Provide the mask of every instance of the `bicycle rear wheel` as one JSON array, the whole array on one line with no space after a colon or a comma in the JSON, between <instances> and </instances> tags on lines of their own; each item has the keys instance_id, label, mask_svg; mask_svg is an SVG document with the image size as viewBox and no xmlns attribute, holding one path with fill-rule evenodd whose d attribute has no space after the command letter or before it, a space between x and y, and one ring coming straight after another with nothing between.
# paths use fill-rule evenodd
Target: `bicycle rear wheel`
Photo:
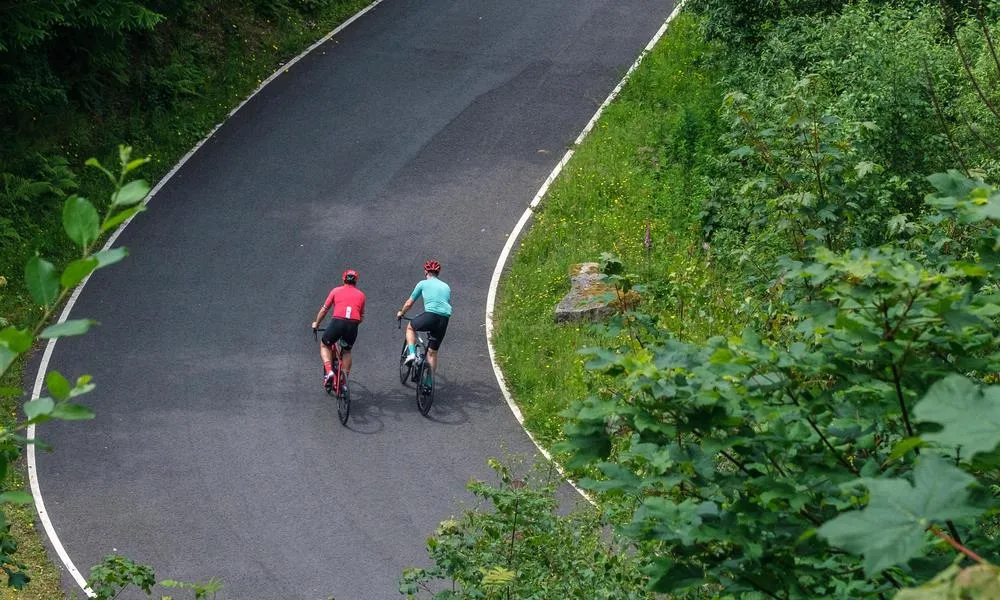
<instances>
[{"instance_id":1,"label":"bicycle rear wheel","mask_svg":"<svg viewBox=\"0 0 1000 600\"><path fill-rule=\"evenodd\" d=\"M411 374L412 368L412 363L408 365L404 362L408 354L408 345L404 342L401 352L399 367L399 372L400 382L405 385Z\"/></svg>"},{"instance_id":2,"label":"bicycle rear wheel","mask_svg":"<svg viewBox=\"0 0 1000 600\"><path fill-rule=\"evenodd\" d=\"M339 393L337 394L338 402L338 417L342 425L346 426L348 419L350 410L351 400L349 388L345 385L342 384Z\"/></svg>"},{"instance_id":3,"label":"bicycle rear wheel","mask_svg":"<svg viewBox=\"0 0 1000 600\"><path fill-rule=\"evenodd\" d=\"M434 395L434 388L433 373L430 364L425 360L420 367L416 388L416 399L419 412L426 417L430 410L433 403Z\"/></svg>"}]
</instances>

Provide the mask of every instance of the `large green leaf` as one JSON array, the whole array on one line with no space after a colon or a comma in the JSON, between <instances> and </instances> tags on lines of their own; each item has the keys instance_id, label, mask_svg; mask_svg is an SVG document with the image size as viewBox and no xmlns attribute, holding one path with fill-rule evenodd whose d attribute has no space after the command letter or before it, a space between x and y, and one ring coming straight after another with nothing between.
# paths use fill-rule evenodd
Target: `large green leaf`
<instances>
[{"instance_id":1,"label":"large green leaf","mask_svg":"<svg viewBox=\"0 0 1000 600\"><path fill-rule=\"evenodd\" d=\"M128 253L126 248L121 247L99 251L92 256L98 261L97 268L102 268L118 262L126 257Z\"/></svg>"},{"instance_id":2,"label":"large green leaf","mask_svg":"<svg viewBox=\"0 0 1000 600\"><path fill-rule=\"evenodd\" d=\"M907 588L902 590L895 596L893 600L952 600L970 598L974 598L978 600L1000 600L1000 571L996 566L989 564L979 564L963 569L956 563L940 573L930 581L917 588Z\"/></svg>"},{"instance_id":3,"label":"large green leaf","mask_svg":"<svg viewBox=\"0 0 1000 600\"><path fill-rule=\"evenodd\" d=\"M11 491L0 494L0 503L29 504L32 502L32 497L30 493L18 490L19 491Z\"/></svg>"},{"instance_id":4,"label":"large green leaf","mask_svg":"<svg viewBox=\"0 0 1000 600\"><path fill-rule=\"evenodd\" d=\"M978 516L982 511L969 505L967 487L975 481L973 477L933 454L924 454L917 463L912 484L904 479L862 479L870 492L870 501L866 508L841 515L819 527L818 534L834 546L864 556L864 568L867 575L872 576L890 567L906 563L921 552L927 540L926 531L930 525L948 520Z\"/></svg>"},{"instance_id":5,"label":"large green leaf","mask_svg":"<svg viewBox=\"0 0 1000 600\"><path fill-rule=\"evenodd\" d=\"M102 233L110 230L116 227L120 224L136 214L146 209L143 205L139 205L121 211L113 215L102 224L101 229Z\"/></svg>"},{"instance_id":6,"label":"large green leaf","mask_svg":"<svg viewBox=\"0 0 1000 600\"><path fill-rule=\"evenodd\" d=\"M45 339L67 336L81 335L87 332L92 325L97 322L89 319L80 319L78 320L70 320L47 327L40 333L40 337Z\"/></svg>"},{"instance_id":7,"label":"large green leaf","mask_svg":"<svg viewBox=\"0 0 1000 600\"><path fill-rule=\"evenodd\" d=\"M0 330L0 345L5 346L16 353L21 353L26 351L30 348L33 341L32 332L28 329L20 329L13 326L8 326Z\"/></svg>"},{"instance_id":8,"label":"large green leaf","mask_svg":"<svg viewBox=\"0 0 1000 600\"><path fill-rule=\"evenodd\" d=\"M89 408L81 404L66 402L56 404L51 414L53 418L64 420L86 420L95 418L95 413Z\"/></svg>"},{"instance_id":9,"label":"large green leaf","mask_svg":"<svg viewBox=\"0 0 1000 600\"><path fill-rule=\"evenodd\" d=\"M55 404L54 399L46 397L41 397L27 402L24 406L25 413L29 420L33 420L41 416L50 414L54 408Z\"/></svg>"},{"instance_id":10,"label":"large green leaf","mask_svg":"<svg viewBox=\"0 0 1000 600\"><path fill-rule=\"evenodd\" d=\"M57 371L50 371L46 376L46 383L48 391L56 400L63 400L69 397L71 389L69 381Z\"/></svg>"},{"instance_id":11,"label":"large green leaf","mask_svg":"<svg viewBox=\"0 0 1000 600\"><path fill-rule=\"evenodd\" d=\"M76 285L90 274L98 266L98 260L91 257L90 258L78 259L73 261L66 266L60 278L61 285L66 289L71 288Z\"/></svg>"},{"instance_id":12,"label":"large green leaf","mask_svg":"<svg viewBox=\"0 0 1000 600\"><path fill-rule=\"evenodd\" d=\"M916 421L937 423L943 428L939 431L921 434L922 439L950 448L960 448L962 458L969 458L978 453L991 452L1000 442L1000 386L983 387L964 376L953 374L932 385L925 396L913 409L913 416Z\"/></svg>"},{"instance_id":13,"label":"large green leaf","mask_svg":"<svg viewBox=\"0 0 1000 600\"><path fill-rule=\"evenodd\" d=\"M147 182L143 180L135 180L126 184L117 192L112 197L113 206L118 207L125 207L133 205L141 201L148 193L150 188Z\"/></svg>"},{"instance_id":14,"label":"large green leaf","mask_svg":"<svg viewBox=\"0 0 1000 600\"><path fill-rule=\"evenodd\" d=\"M63 213L63 225L68 236L78 245L84 247L96 240L99 234L100 218L96 209L87 199L75 195L68 197L64 204Z\"/></svg>"},{"instance_id":15,"label":"large green leaf","mask_svg":"<svg viewBox=\"0 0 1000 600\"><path fill-rule=\"evenodd\" d=\"M0 345L0 375L11 365L18 354L4 345Z\"/></svg>"},{"instance_id":16,"label":"large green leaf","mask_svg":"<svg viewBox=\"0 0 1000 600\"><path fill-rule=\"evenodd\" d=\"M25 280L32 299L39 305L48 306L58 297L59 287L59 280L53 264L36 255L29 260L25 267Z\"/></svg>"}]
</instances>

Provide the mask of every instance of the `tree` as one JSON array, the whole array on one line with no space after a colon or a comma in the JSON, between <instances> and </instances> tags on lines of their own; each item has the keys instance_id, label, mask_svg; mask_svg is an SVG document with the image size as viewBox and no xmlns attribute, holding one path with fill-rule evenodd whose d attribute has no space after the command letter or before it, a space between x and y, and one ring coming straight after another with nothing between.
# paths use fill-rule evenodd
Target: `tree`
<instances>
[{"instance_id":1,"label":"tree","mask_svg":"<svg viewBox=\"0 0 1000 600\"><path fill-rule=\"evenodd\" d=\"M653 328L645 332L645 349L594 350L589 367L619 380L614 393L593 396L570 409L567 444L577 467L595 460L603 476L580 483L638 504L625 533L635 541L656 544L650 559L657 591L690 592L707 582L733 594L752 591L776 598L878 596L930 578L953 562L956 549L972 560L1000 555L1000 544L989 534L998 505L989 490L996 485L1000 428L991 426L1000 407L1000 386L988 385L1000 367L998 328L1000 271L1000 190L954 171L929 178L936 191L927 198L929 213L912 240L837 252L819 245L808 261L782 259L784 305L778 330L747 330L737 339L716 338L702 345L669 340ZM963 544L975 539L975 553Z\"/></svg>"}]
</instances>

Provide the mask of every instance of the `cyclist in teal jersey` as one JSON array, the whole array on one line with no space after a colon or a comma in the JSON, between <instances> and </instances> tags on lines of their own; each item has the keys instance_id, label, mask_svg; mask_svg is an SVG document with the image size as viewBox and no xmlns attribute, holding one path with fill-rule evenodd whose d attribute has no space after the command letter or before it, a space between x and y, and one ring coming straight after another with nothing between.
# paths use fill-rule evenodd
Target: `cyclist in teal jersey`
<instances>
[{"instance_id":1,"label":"cyclist in teal jersey","mask_svg":"<svg viewBox=\"0 0 1000 600\"><path fill-rule=\"evenodd\" d=\"M452 313L450 286L438 278L441 266L437 260L428 260L424 265L425 279L418 283L397 314L397 319L401 319L419 298L423 298L424 312L409 322L406 329L406 342L408 346L408 355L405 360L410 365L415 359L416 332L422 331L428 333L428 344L427 359L432 369L436 374L437 362L437 354L447 329L449 319Z\"/></svg>"}]
</instances>

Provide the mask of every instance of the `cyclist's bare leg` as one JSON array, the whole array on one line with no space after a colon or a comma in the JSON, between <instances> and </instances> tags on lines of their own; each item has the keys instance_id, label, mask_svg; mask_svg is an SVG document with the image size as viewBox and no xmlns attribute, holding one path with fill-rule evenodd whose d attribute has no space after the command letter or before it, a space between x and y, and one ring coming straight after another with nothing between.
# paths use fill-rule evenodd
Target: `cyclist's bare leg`
<instances>
[{"instance_id":1,"label":"cyclist's bare leg","mask_svg":"<svg viewBox=\"0 0 1000 600\"><path fill-rule=\"evenodd\" d=\"M342 361L341 368L345 379L349 374L351 370L352 362L352 355L350 349L344 348L341 352Z\"/></svg>"},{"instance_id":2,"label":"cyclist's bare leg","mask_svg":"<svg viewBox=\"0 0 1000 600\"><path fill-rule=\"evenodd\" d=\"M324 365L333 361L333 349L327 346L321 341L320 344L320 352L322 361Z\"/></svg>"},{"instance_id":3,"label":"cyclist's bare leg","mask_svg":"<svg viewBox=\"0 0 1000 600\"><path fill-rule=\"evenodd\" d=\"M430 365L432 369L432 372L436 374L437 362L437 350L429 349L427 351L427 360Z\"/></svg>"},{"instance_id":4,"label":"cyclist's bare leg","mask_svg":"<svg viewBox=\"0 0 1000 600\"><path fill-rule=\"evenodd\" d=\"M410 346L415 346L416 342L416 332L412 329L412 324L408 323L405 334L406 343Z\"/></svg>"}]
</instances>

